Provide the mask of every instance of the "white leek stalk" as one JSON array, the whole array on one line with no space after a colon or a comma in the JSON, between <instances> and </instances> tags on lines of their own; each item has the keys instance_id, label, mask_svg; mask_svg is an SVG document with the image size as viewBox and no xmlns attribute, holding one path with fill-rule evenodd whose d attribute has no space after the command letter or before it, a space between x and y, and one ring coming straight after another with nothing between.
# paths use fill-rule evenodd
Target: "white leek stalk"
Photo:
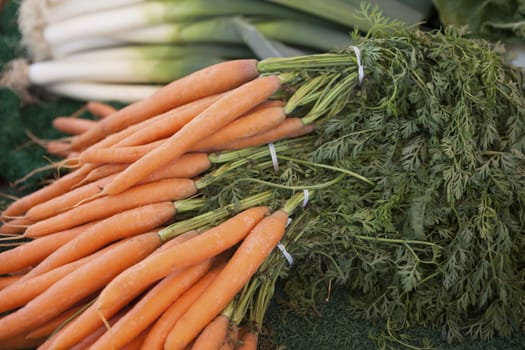
<instances>
[{"instance_id":1,"label":"white leek stalk","mask_svg":"<svg viewBox=\"0 0 525 350\"><path fill-rule=\"evenodd\" d=\"M63 60L72 61L109 61L114 60L161 59L182 58L188 56L199 55L225 58L232 59L253 57L253 53L245 46L237 45L201 44L192 44L190 45L128 45L103 49L93 50L77 53L63 57Z\"/></svg>"},{"instance_id":2,"label":"white leek stalk","mask_svg":"<svg viewBox=\"0 0 525 350\"><path fill-rule=\"evenodd\" d=\"M130 103L144 99L150 96L161 87L157 85L147 84L122 84L100 83L86 82L68 81L47 85L46 90L58 95L85 101L112 101L126 103Z\"/></svg>"},{"instance_id":3,"label":"white leek stalk","mask_svg":"<svg viewBox=\"0 0 525 350\"><path fill-rule=\"evenodd\" d=\"M185 56L187 57L171 60L156 60L152 59L107 61L71 61L59 60L39 62L30 65L28 72L30 82L35 85L46 85L60 81L77 80L100 82L127 83L167 83L205 67L222 61L222 59L209 56Z\"/></svg>"},{"instance_id":4,"label":"white leek stalk","mask_svg":"<svg viewBox=\"0 0 525 350\"><path fill-rule=\"evenodd\" d=\"M204 16L239 15L270 16L285 18L304 18L305 16L293 10L262 1L248 0L231 0L227 1L213 0L181 0L177 1L156 1L146 2L95 13L78 16L50 25L44 29L44 37L48 44L53 45L78 38L98 36L104 36L112 33L116 33L160 23L172 21L193 19Z\"/></svg>"},{"instance_id":5,"label":"white leek stalk","mask_svg":"<svg viewBox=\"0 0 525 350\"><path fill-rule=\"evenodd\" d=\"M140 3L148 0L109 0L97 1L75 0L62 0L60 1L54 1L50 3L49 1L41 1L42 13L46 23L54 23L71 18L76 16L103 11L129 5Z\"/></svg>"}]
</instances>

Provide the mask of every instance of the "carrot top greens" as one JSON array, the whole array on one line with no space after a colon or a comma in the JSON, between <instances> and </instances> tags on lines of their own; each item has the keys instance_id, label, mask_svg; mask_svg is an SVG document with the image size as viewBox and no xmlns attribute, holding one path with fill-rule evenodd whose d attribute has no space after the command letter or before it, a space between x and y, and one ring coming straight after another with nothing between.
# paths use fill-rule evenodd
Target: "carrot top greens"
<instances>
[{"instance_id":1,"label":"carrot top greens","mask_svg":"<svg viewBox=\"0 0 525 350\"><path fill-rule=\"evenodd\" d=\"M470 337L485 339L497 335L506 335L519 329L525 313L525 243L523 234L525 223L525 146L525 102L523 72L504 63L496 48L486 41L466 39L461 30L449 28L442 32L426 32L386 21L378 17L367 36L353 36L352 43L359 48L365 76L359 84L356 52L351 48L330 54L262 60L257 67L264 73L287 73L295 76L280 90L293 114L311 116L317 125L315 135L309 139L315 150L305 149L279 159L279 171L260 170L256 167L239 168L229 183L217 183L204 191L207 195L228 203L241 195L267 187L264 183L284 184L291 187L272 187L276 197L289 195L290 190L324 183L341 175L334 168L350 171L363 177L347 176L315 192L305 210L288 229L287 236L293 243L286 247L297 262L289 269L284 258L280 259L283 268L268 269L267 274L286 274L285 288L295 306L311 305L326 295L328 285L345 286L354 312L373 320L388 319L391 329L419 325L430 325L440 329L449 341ZM242 181L247 177L258 178L257 182Z\"/></svg>"}]
</instances>

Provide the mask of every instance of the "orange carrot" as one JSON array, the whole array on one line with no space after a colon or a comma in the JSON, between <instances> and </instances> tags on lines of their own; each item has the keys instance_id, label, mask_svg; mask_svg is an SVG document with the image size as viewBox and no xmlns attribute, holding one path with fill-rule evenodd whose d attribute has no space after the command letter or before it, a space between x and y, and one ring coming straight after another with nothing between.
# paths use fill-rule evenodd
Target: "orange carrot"
<instances>
[{"instance_id":1,"label":"orange carrot","mask_svg":"<svg viewBox=\"0 0 525 350\"><path fill-rule=\"evenodd\" d=\"M152 327L143 344L143 349L152 350L163 350L165 340L169 332L175 323L190 306L210 284L212 280L216 277L223 267L223 265L218 266L213 268L203 277L197 282L169 307L159 318Z\"/></svg>"},{"instance_id":2,"label":"orange carrot","mask_svg":"<svg viewBox=\"0 0 525 350\"><path fill-rule=\"evenodd\" d=\"M39 346L45 339L26 339L25 334L21 334L6 340L2 340L1 345L1 350L14 350L29 349L33 349Z\"/></svg>"},{"instance_id":3,"label":"orange carrot","mask_svg":"<svg viewBox=\"0 0 525 350\"><path fill-rule=\"evenodd\" d=\"M210 269L212 262L211 258L180 271L175 272L166 277L145 294L115 325L92 345L91 350L98 350L112 348L119 348L126 344L148 327L176 300Z\"/></svg>"},{"instance_id":4,"label":"orange carrot","mask_svg":"<svg viewBox=\"0 0 525 350\"><path fill-rule=\"evenodd\" d=\"M69 143L66 142L62 140L51 140L46 142L45 143L45 149L47 153L61 157L68 157L72 152L69 147Z\"/></svg>"},{"instance_id":5,"label":"orange carrot","mask_svg":"<svg viewBox=\"0 0 525 350\"><path fill-rule=\"evenodd\" d=\"M81 232L82 232L95 224L95 222L83 225L74 228L62 231L40 238L27 242L15 248L1 252L0 255L0 274L12 273L34 265L40 262L61 246L75 237Z\"/></svg>"},{"instance_id":6,"label":"orange carrot","mask_svg":"<svg viewBox=\"0 0 525 350\"><path fill-rule=\"evenodd\" d=\"M98 122L91 120L82 118L70 117L55 117L52 122L52 126L56 129L66 134L73 135L77 135L87 131L89 128L93 127Z\"/></svg>"},{"instance_id":7,"label":"orange carrot","mask_svg":"<svg viewBox=\"0 0 525 350\"><path fill-rule=\"evenodd\" d=\"M88 101L86 105L86 109L93 115L100 118L104 118L116 112L117 110L116 108L107 104L97 101Z\"/></svg>"},{"instance_id":8,"label":"orange carrot","mask_svg":"<svg viewBox=\"0 0 525 350\"><path fill-rule=\"evenodd\" d=\"M69 262L73 261L92 253L109 243L113 242L119 239L129 237L141 233L152 230L167 221L175 215L176 209L172 202L160 202L132 209L112 216L97 223L56 250L24 276L24 278L29 278L50 270Z\"/></svg>"},{"instance_id":9,"label":"orange carrot","mask_svg":"<svg viewBox=\"0 0 525 350\"><path fill-rule=\"evenodd\" d=\"M228 331L224 340L224 341L219 348L219 350L234 350L237 346L239 333L239 329L238 325L232 322L230 322L228 326Z\"/></svg>"},{"instance_id":10,"label":"orange carrot","mask_svg":"<svg viewBox=\"0 0 525 350\"><path fill-rule=\"evenodd\" d=\"M209 169L211 165L211 162L206 153L194 152L192 153L188 153L167 163L155 172L145 177L139 184L153 182L168 178L193 178Z\"/></svg>"},{"instance_id":11,"label":"orange carrot","mask_svg":"<svg viewBox=\"0 0 525 350\"><path fill-rule=\"evenodd\" d=\"M217 255L236 244L245 237L248 233L268 212L268 207L260 206L247 209L213 228L206 231L194 238L157 254L150 256L140 264L128 269L117 277L106 286L99 296L96 303L97 309L102 310L110 307L118 301L128 301L132 299L152 283L164 277L175 270L204 260Z\"/></svg>"},{"instance_id":12,"label":"orange carrot","mask_svg":"<svg viewBox=\"0 0 525 350\"><path fill-rule=\"evenodd\" d=\"M81 304L72 307L63 312L59 315L47 322L41 326L36 328L31 331L26 335L26 339L42 339L47 337L52 334L55 330L66 322L70 319L83 308L86 306Z\"/></svg>"},{"instance_id":13,"label":"orange carrot","mask_svg":"<svg viewBox=\"0 0 525 350\"><path fill-rule=\"evenodd\" d=\"M80 181L75 185L71 188L73 189L98 180L107 176L115 174L121 171L126 168L129 164L102 164L104 165L95 166L93 170L92 170Z\"/></svg>"},{"instance_id":14,"label":"orange carrot","mask_svg":"<svg viewBox=\"0 0 525 350\"><path fill-rule=\"evenodd\" d=\"M161 139L143 145L135 146L115 146L104 148L94 148L86 150L80 154L80 161L83 163L131 163L139 159L166 141L166 139Z\"/></svg>"},{"instance_id":15,"label":"orange carrot","mask_svg":"<svg viewBox=\"0 0 525 350\"><path fill-rule=\"evenodd\" d=\"M223 313L221 313L208 323L200 333L194 342L191 348L193 350L219 349L226 339L230 322L230 317Z\"/></svg>"},{"instance_id":16,"label":"orange carrot","mask_svg":"<svg viewBox=\"0 0 525 350\"><path fill-rule=\"evenodd\" d=\"M150 123L145 127L138 130L115 145L119 147L126 146L132 146L145 144L157 140L169 137L180 129L191 120L219 99L224 94L217 94L200 99L173 109L166 112L161 115L155 117L155 120Z\"/></svg>"},{"instance_id":17,"label":"orange carrot","mask_svg":"<svg viewBox=\"0 0 525 350\"><path fill-rule=\"evenodd\" d=\"M148 328L144 330L132 340L122 347L120 350L140 350L142 347L144 341L149 331L149 328Z\"/></svg>"},{"instance_id":18,"label":"orange carrot","mask_svg":"<svg viewBox=\"0 0 525 350\"><path fill-rule=\"evenodd\" d=\"M199 333L207 324L217 316L242 288L256 271L279 241L284 234L288 219L288 213L281 209L274 212L259 222L242 242L221 272L206 290L177 322L169 334L165 344L165 349L184 349Z\"/></svg>"},{"instance_id":19,"label":"orange carrot","mask_svg":"<svg viewBox=\"0 0 525 350\"><path fill-rule=\"evenodd\" d=\"M17 219L10 220L6 222L1 226L0 227L0 234L9 235L13 235L22 233L29 226L35 222L26 218L15 218Z\"/></svg>"},{"instance_id":20,"label":"orange carrot","mask_svg":"<svg viewBox=\"0 0 525 350\"><path fill-rule=\"evenodd\" d=\"M55 216L37 222L26 229L25 234L28 237L38 237L61 230L95 220L107 218L113 215L123 211L153 203L167 201L172 201L187 198L196 193L197 189L193 180L177 178L175 179L166 179L155 182L136 186L118 195L102 197L77 206Z\"/></svg>"},{"instance_id":21,"label":"orange carrot","mask_svg":"<svg viewBox=\"0 0 525 350\"><path fill-rule=\"evenodd\" d=\"M240 350L257 350L258 340L258 335L256 331L252 330L246 330L240 338L240 345L235 349Z\"/></svg>"},{"instance_id":22,"label":"orange carrot","mask_svg":"<svg viewBox=\"0 0 525 350\"><path fill-rule=\"evenodd\" d=\"M69 350L88 350L98 339L101 336L107 331L107 325L111 326L117 322L121 317L123 317L128 310L127 308L124 308L121 310L107 321L107 324L103 324L94 331L73 346L71 346ZM50 348L50 345L53 343L54 339L58 337L61 331L59 330L55 335L47 340L43 347L46 349Z\"/></svg>"},{"instance_id":23,"label":"orange carrot","mask_svg":"<svg viewBox=\"0 0 525 350\"><path fill-rule=\"evenodd\" d=\"M242 59L240 60L231 60L216 64L193 73L166 85L147 98L131 104L117 111L99 122L96 127L74 138L71 143L71 148L75 150L82 149L89 145L99 141L107 135L123 129L140 121L159 114L176 107L204 97L227 91L255 78L259 75L256 65L258 60L252 59Z\"/></svg>"},{"instance_id":24,"label":"orange carrot","mask_svg":"<svg viewBox=\"0 0 525 350\"><path fill-rule=\"evenodd\" d=\"M309 133L313 131L316 125L312 124L304 124L301 118L289 117L284 120L281 124L270 130L253 136L243 138L215 147L215 149L226 150L234 150L248 147L257 146L277 141L283 139L291 138L301 136Z\"/></svg>"},{"instance_id":25,"label":"orange carrot","mask_svg":"<svg viewBox=\"0 0 525 350\"><path fill-rule=\"evenodd\" d=\"M279 76L265 76L246 83L239 87L228 92L162 144L137 161L132 164L122 172L109 184L104 188L103 193L108 194L117 194L132 186L167 162L179 157L188 151L200 140L212 134L252 108L267 100L280 87L281 83Z\"/></svg>"},{"instance_id":26,"label":"orange carrot","mask_svg":"<svg viewBox=\"0 0 525 350\"><path fill-rule=\"evenodd\" d=\"M94 182L90 183L83 186L77 187L61 195L55 197L47 201L34 206L27 211L24 217L35 222L54 216L71 208L82 200L98 193L103 186L110 182L115 175L111 175Z\"/></svg>"},{"instance_id":27,"label":"orange carrot","mask_svg":"<svg viewBox=\"0 0 525 350\"><path fill-rule=\"evenodd\" d=\"M101 314L94 304L93 304L75 319L59 331L50 341L46 342L46 349L60 349L67 350L80 342L98 329L104 324L101 318ZM197 231L191 231L182 235L178 236L167 242L151 254L155 255L165 250L193 238L197 235ZM118 313L129 304L127 300L117 300L114 304L103 313L106 319L110 318Z\"/></svg>"},{"instance_id":28,"label":"orange carrot","mask_svg":"<svg viewBox=\"0 0 525 350\"><path fill-rule=\"evenodd\" d=\"M55 283L48 289L21 308L14 312L0 318L0 339L7 339L27 331L43 324L67 309L82 299L104 286L121 271L144 258L160 245L160 239L156 232L149 232L129 239L125 242L106 252Z\"/></svg>"},{"instance_id":29,"label":"orange carrot","mask_svg":"<svg viewBox=\"0 0 525 350\"><path fill-rule=\"evenodd\" d=\"M242 137L249 137L266 131L275 127L284 121L286 117L283 107L269 107L256 110L243 116L232 122L208 137L196 143L192 148L194 150L207 150L216 149L216 147L236 140Z\"/></svg>"},{"instance_id":30,"label":"orange carrot","mask_svg":"<svg viewBox=\"0 0 525 350\"><path fill-rule=\"evenodd\" d=\"M21 275L9 275L7 276L0 276L0 291L9 286L20 279L21 277Z\"/></svg>"},{"instance_id":31,"label":"orange carrot","mask_svg":"<svg viewBox=\"0 0 525 350\"><path fill-rule=\"evenodd\" d=\"M29 209L35 205L52 198L60 194L67 192L70 188L84 177L95 166L91 165L86 165L58 179L53 183L38 190L30 194L20 198L9 205L9 207L4 210L2 214L2 218L22 215Z\"/></svg>"},{"instance_id":32,"label":"orange carrot","mask_svg":"<svg viewBox=\"0 0 525 350\"><path fill-rule=\"evenodd\" d=\"M26 304L40 294L59 280L88 262L94 259L112 247L112 246L100 250L90 255L33 277L27 278L19 279L16 284L11 285L0 291L0 312L7 311Z\"/></svg>"}]
</instances>

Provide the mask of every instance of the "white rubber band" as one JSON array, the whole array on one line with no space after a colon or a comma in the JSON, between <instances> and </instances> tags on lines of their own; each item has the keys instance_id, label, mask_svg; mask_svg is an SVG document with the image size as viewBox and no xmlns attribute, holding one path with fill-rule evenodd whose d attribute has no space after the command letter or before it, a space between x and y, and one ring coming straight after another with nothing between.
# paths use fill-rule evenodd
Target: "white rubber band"
<instances>
[{"instance_id":1,"label":"white rubber band","mask_svg":"<svg viewBox=\"0 0 525 350\"><path fill-rule=\"evenodd\" d=\"M273 143L269 143L268 145L271 157L274 170L277 171L279 170L279 165L277 156L274 144Z\"/></svg>"},{"instance_id":2,"label":"white rubber band","mask_svg":"<svg viewBox=\"0 0 525 350\"><path fill-rule=\"evenodd\" d=\"M303 190L304 196L304 197L302 205L303 209L308 204L309 198L309 192L307 189Z\"/></svg>"},{"instance_id":3,"label":"white rubber band","mask_svg":"<svg viewBox=\"0 0 525 350\"><path fill-rule=\"evenodd\" d=\"M294 260L292 256L286 249L283 244L279 242L277 245L278 248L281 252L288 262L289 266L291 266L294 264Z\"/></svg>"},{"instance_id":4,"label":"white rubber band","mask_svg":"<svg viewBox=\"0 0 525 350\"><path fill-rule=\"evenodd\" d=\"M358 72L359 84L361 85L364 79L364 67L361 62L361 55L360 50L358 47L354 46L350 46L350 48L352 48L356 56L358 68Z\"/></svg>"}]
</instances>

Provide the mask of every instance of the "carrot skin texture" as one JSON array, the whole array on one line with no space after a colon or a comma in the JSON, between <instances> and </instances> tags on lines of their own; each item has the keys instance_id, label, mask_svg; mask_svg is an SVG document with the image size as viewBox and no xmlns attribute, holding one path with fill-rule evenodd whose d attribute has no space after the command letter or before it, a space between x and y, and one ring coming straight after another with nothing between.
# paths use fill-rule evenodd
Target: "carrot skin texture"
<instances>
[{"instance_id":1,"label":"carrot skin texture","mask_svg":"<svg viewBox=\"0 0 525 350\"><path fill-rule=\"evenodd\" d=\"M93 292L101 288L125 268L139 261L160 245L160 239L156 232L150 232L133 238L89 262L57 282L51 287L20 309L0 319L0 339L7 339L32 329L48 321Z\"/></svg>"},{"instance_id":2,"label":"carrot skin texture","mask_svg":"<svg viewBox=\"0 0 525 350\"><path fill-rule=\"evenodd\" d=\"M116 112L118 109L110 105L97 101L89 101L86 105L86 109L93 115L100 118L104 118Z\"/></svg>"},{"instance_id":3,"label":"carrot skin texture","mask_svg":"<svg viewBox=\"0 0 525 350\"><path fill-rule=\"evenodd\" d=\"M0 253L0 274L12 273L34 265L40 262L60 247L75 237L82 232L95 224L95 222L83 225L74 228L54 233L44 237L30 241L12 249L4 251Z\"/></svg>"},{"instance_id":4,"label":"carrot skin texture","mask_svg":"<svg viewBox=\"0 0 525 350\"><path fill-rule=\"evenodd\" d=\"M155 229L173 217L176 210L171 202L160 202L132 209L112 216L95 224L95 225L61 247L51 254L39 264L24 276L24 278L32 277L67 263L88 255L94 252L107 244L117 240L146 232Z\"/></svg>"},{"instance_id":5,"label":"carrot skin texture","mask_svg":"<svg viewBox=\"0 0 525 350\"><path fill-rule=\"evenodd\" d=\"M126 344L141 333L145 329L149 327L169 306L209 270L212 264L212 259L209 259L190 267L173 273L162 280L149 291L112 327L111 332L107 332L92 345L91 350L98 350L107 349L112 347L119 348Z\"/></svg>"},{"instance_id":6,"label":"carrot skin texture","mask_svg":"<svg viewBox=\"0 0 525 350\"><path fill-rule=\"evenodd\" d=\"M247 137L262 133L275 127L284 121L286 117L283 107L267 107L263 108L257 109L233 121L232 122L208 137L198 142L191 148L194 150L207 150L216 148L217 146L237 140L240 136Z\"/></svg>"},{"instance_id":7,"label":"carrot skin texture","mask_svg":"<svg viewBox=\"0 0 525 350\"><path fill-rule=\"evenodd\" d=\"M11 275L7 276L1 276L0 279L0 292L5 288L16 282L20 279L22 275Z\"/></svg>"},{"instance_id":8,"label":"carrot skin texture","mask_svg":"<svg viewBox=\"0 0 525 350\"><path fill-rule=\"evenodd\" d=\"M152 327L143 344L142 349L147 350L163 350L165 340L171 329L175 323L184 313L196 299L200 296L222 269L224 265L220 265L211 269L207 274L198 281L169 307L159 318Z\"/></svg>"},{"instance_id":9,"label":"carrot skin texture","mask_svg":"<svg viewBox=\"0 0 525 350\"><path fill-rule=\"evenodd\" d=\"M111 181L114 176L108 176L97 181L71 190L64 194L53 198L47 201L34 206L26 212L25 218L36 222L54 216L71 208L82 200L100 192L100 188Z\"/></svg>"},{"instance_id":10,"label":"carrot skin texture","mask_svg":"<svg viewBox=\"0 0 525 350\"><path fill-rule=\"evenodd\" d=\"M11 235L21 234L28 227L35 222L26 218L22 217L23 218L18 218L7 221L1 226L0 227L0 234Z\"/></svg>"},{"instance_id":11,"label":"carrot skin texture","mask_svg":"<svg viewBox=\"0 0 525 350\"><path fill-rule=\"evenodd\" d=\"M138 185L118 195L101 197L75 207L62 213L38 222L27 228L25 234L28 237L37 237L95 220L104 219L121 212L156 202L171 201L187 198L196 193L197 189L193 180L176 178L178 179L167 179L152 183Z\"/></svg>"},{"instance_id":12,"label":"carrot skin texture","mask_svg":"<svg viewBox=\"0 0 525 350\"><path fill-rule=\"evenodd\" d=\"M216 95L208 96L179 107L175 108L155 117L156 120L153 121L143 128L139 129L135 132L124 139L118 142L115 146L119 147L140 145L148 143L171 136L213 103L217 101L223 94L218 94Z\"/></svg>"},{"instance_id":13,"label":"carrot skin texture","mask_svg":"<svg viewBox=\"0 0 525 350\"><path fill-rule=\"evenodd\" d=\"M213 320L208 323L200 333L193 344L191 348L193 350L198 350L219 349L227 337L230 320L228 317L222 314L218 314Z\"/></svg>"},{"instance_id":14,"label":"carrot skin texture","mask_svg":"<svg viewBox=\"0 0 525 350\"><path fill-rule=\"evenodd\" d=\"M81 153L80 157L80 161L84 163L131 163L139 159L162 144L166 140L158 140L147 144L135 146L113 146L105 148L97 148L89 149Z\"/></svg>"},{"instance_id":15,"label":"carrot skin texture","mask_svg":"<svg viewBox=\"0 0 525 350\"><path fill-rule=\"evenodd\" d=\"M118 276L106 286L95 303L98 310L103 310L120 301L128 301L132 299L152 283L166 276L177 269L185 267L219 254L233 246L245 237L250 231L268 212L268 207L261 206L248 209L238 214L215 227L204 232L192 239L145 259L139 264L134 266Z\"/></svg>"},{"instance_id":16,"label":"carrot skin texture","mask_svg":"<svg viewBox=\"0 0 525 350\"><path fill-rule=\"evenodd\" d=\"M262 220L248 235L242 242L221 272L208 288L181 318L177 322L169 334L165 344L166 350L184 349L213 318L217 316L247 282L263 262L285 233L288 217L287 211L277 210Z\"/></svg>"},{"instance_id":17,"label":"carrot skin texture","mask_svg":"<svg viewBox=\"0 0 525 350\"><path fill-rule=\"evenodd\" d=\"M3 211L2 216L18 216L22 215L33 206L48 200L58 195L66 192L74 185L84 177L86 173L90 171L92 166L88 166L82 167L60 178L51 184L46 186L19 199L12 203Z\"/></svg>"},{"instance_id":18,"label":"carrot skin texture","mask_svg":"<svg viewBox=\"0 0 525 350\"><path fill-rule=\"evenodd\" d=\"M248 331L244 333L240 339L240 343L241 345L237 348L235 349L240 350L257 350L258 340L258 335L256 332L252 331Z\"/></svg>"},{"instance_id":19,"label":"carrot skin texture","mask_svg":"<svg viewBox=\"0 0 525 350\"><path fill-rule=\"evenodd\" d=\"M282 123L274 128L262 133L248 137L244 137L216 147L206 151L211 151L219 149L222 150L235 150L275 142L282 139L286 139L301 136L309 133L313 131L315 127L314 124L309 124L305 125L301 119L302 118L290 117L285 119Z\"/></svg>"},{"instance_id":20,"label":"carrot skin texture","mask_svg":"<svg viewBox=\"0 0 525 350\"><path fill-rule=\"evenodd\" d=\"M83 305L78 305L72 307L46 323L39 327L31 331L26 335L26 339L42 339L47 337L52 334L55 330L71 317L83 307Z\"/></svg>"},{"instance_id":21,"label":"carrot skin texture","mask_svg":"<svg viewBox=\"0 0 525 350\"><path fill-rule=\"evenodd\" d=\"M92 120L80 118L72 117L55 117L52 122L52 126L57 130L70 135L77 135L87 131L90 128L95 126L97 122Z\"/></svg>"},{"instance_id":22,"label":"carrot skin texture","mask_svg":"<svg viewBox=\"0 0 525 350\"><path fill-rule=\"evenodd\" d=\"M227 91L259 76L257 69L257 60L253 59L227 61L205 68L168 84L161 88L150 97L131 104L117 111L101 121L96 127L91 129L87 132L77 136L71 143L72 150L78 150L100 140L107 135L123 129L128 126L164 112L173 108L204 97Z\"/></svg>"},{"instance_id":23,"label":"carrot skin texture","mask_svg":"<svg viewBox=\"0 0 525 350\"><path fill-rule=\"evenodd\" d=\"M61 329L53 338L46 342L46 349L64 350L68 350L73 346L80 342L102 326L105 327L101 317L102 315L94 303L74 320ZM154 255L197 236L197 231L189 231L166 242L162 246L151 254ZM126 306L129 301L123 300L117 300L112 306L103 312L106 319L110 319L121 312Z\"/></svg>"},{"instance_id":24,"label":"carrot skin texture","mask_svg":"<svg viewBox=\"0 0 525 350\"><path fill-rule=\"evenodd\" d=\"M119 193L132 186L167 162L179 157L190 150L192 146L200 140L212 134L252 108L267 100L281 85L279 77L275 76L265 76L251 81L225 94L218 100L181 129L160 146L132 164L122 172L109 184L105 187L103 192L110 195Z\"/></svg>"}]
</instances>

